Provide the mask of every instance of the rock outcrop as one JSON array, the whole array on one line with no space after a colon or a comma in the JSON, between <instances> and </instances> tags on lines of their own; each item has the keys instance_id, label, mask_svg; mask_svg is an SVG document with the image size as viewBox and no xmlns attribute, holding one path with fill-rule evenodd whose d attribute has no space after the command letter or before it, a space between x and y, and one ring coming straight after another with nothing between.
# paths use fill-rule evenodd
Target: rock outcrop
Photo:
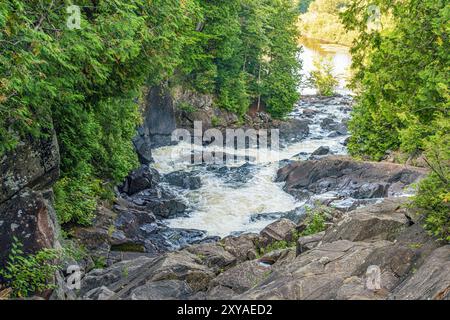
<instances>
[{"instance_id":1,"label":"rock outcrop","mask_svg":"<svg viewBox=\"0 0 450 320\"><path fill-rule=\"evenodd\" d=\"M287 230L295 226L285 220L278 221L259 234L246 234L235 237L230 236L218 242L191 246L177 252L170 252L155 258L142 257L118 263L104 270L95 270L86 275L82 283L81 299L198 299L287 299L298 300L321 299L370 299L374 300L397 299L450 299L450 246L440 243L428 235L419 225L411 223L407 218L409 212L403 206L405 199L387 199L380 203L349 212L324 232L298 239L297 248L286 248L259 255L267 239L290 241L292 233ZM365 222L370 220L376 227Z\"/></svg>"},{"instance_id":2,"label":"rock outcrop","mask_svg":"<svg viewBox=\"0 0 450 320\"><path fill-rule=\"evenodd\" d=\"M52 206L53 198L52 186L59 176L59 153L58 146L54 132L49 132L49 138L38 139L30 137L20 142L18 146L12 151L3 156L0 160L0 175L2 179L0 187L0 269L6 262L14 236L23 244L25 253L33 253L43 248L50 248L55 245L57 236L56 216Z\"/></svg>"},{"instance_id":3,"label":"rock outcrop","mask_svg":"<svg viewBox=\"0 0 450 320\"><path fill-rule=\"evenodd\" d=\"M322 194L328 192L334 192L339 197L351 197L357 199L382 198L395 195L401 195L406 187L417 181L426 174L425 170L417 168L389 163L358 162L347 157L337 156L333 156L318 160L314 160L294 162L282 168L278 171L277 178L277 182L285 182L284 190L293 195L303 199L307 198L313 194Z\"/></svg>"}]
</instances>

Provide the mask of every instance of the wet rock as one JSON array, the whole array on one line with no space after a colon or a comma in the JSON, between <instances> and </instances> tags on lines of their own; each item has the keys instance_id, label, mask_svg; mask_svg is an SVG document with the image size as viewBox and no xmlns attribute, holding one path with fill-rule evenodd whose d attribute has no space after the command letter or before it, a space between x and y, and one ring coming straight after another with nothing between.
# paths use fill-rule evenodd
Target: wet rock
<instances>
[{"instance_id":1,"label":"wet rock","mask_svg":"<svg viewBox=\"0 0 450 320\"><path fill-rule=\"evenodd\" d=\"M389 195L398 195L406 187L424 176L427 172L422 169L388 163L359 162L346 157L340 157L335 156L317 160L295 162L279 170L277 176L276 182L285 182L284 190L296 196L309 193L320 194L328 192L334 192L340 197L352 197L357 199L376 198L386 197Z\"/></svg>"},{"instance_id":2,"label":"wet rock","mask_svg":"<svg viewBox=\"0 0 450 320\"><path fill-rule=\"evenodd\" d=\"M330 148L327 146L322 146L317 149L311 154L311 157L318 156L322 156L330 154Z\"/></svg>"},{"instance_id":3,"label":"wet rock","mask_svg":"<svg viewBox=\"0 0 450 320\"><path fill-rule=\"evenodd\" d=\"M137 135L134 137L132 141L139 159L140 163L144 165L148 165L153 162L153 160L151 146L152 145L150 135L148 128L140 127L137 131Z\"/></svg>"},{"instance_id":4,"label":"wet rock","mask_svg":"<svg viewBox=\"0 0 450 320\"><path fill-rule=\"evenodd\" d=\"M148 224L141 227L143 234L145 246L145 251L154 255L156 255L170 251L179 250L190 245L204 243L214 242L218 241L218 237L208 237L206 231L191 229L171 228L159 223L157 224Z\"/></svg>"},{"instance_id":5,"label":"wet rock","mask_svg":"<svg viewBox=\"0 0 450 320\"><path fill-rule=\"evenodd\" d=\"M256 173L259 168L255 165L248 162L238 167L219 166L209 165L206 170L214 172L215 175L225 180L226 183L233 184L241 184L246 183L252 179Z\"/></svg>"},{"instance_id":6,"label":"wet rock","mask_svg":"<svg viewBox=\"0 0 450 320\"><path fill-rule=\"evenodd\" d=\"M177 126L176 122L175 109L173 98L169 88L163 85L151 88L148 93L146 98L145 109L143 115L144 120L141 131L147 131L150 139L149 140L152 148L173 144L171 140L171 135Z\"/></svg>"},{"instance_id":7,"label":"wet rock","mask_svg":"<svg viewBox=\"0 0 450 320\"><path fill-rule=\"evenodd\" d=\"M140 168L133 171L127 176L121 190L128 195L133 195L144 190L154 188L160 180L160 176L158 172L154 169L150 168L146 165L142 165Z\"/></svg>"},{"instance_id":8,"label":"wet rock","mask_svg":"<svg viewBox=\"0 0 450 320\"><path fill-rule=\"evenodd\" d=\"M292 119L282 123L279 128L280 139L290 142L297 142L302 140L309 135L309 121L302 120L298 119Z\"/></svg>"},{"instance_id":9,"label":"wet rock","mask_svg":"<svg viewBox=\"0 0 450 320\"><path fill-rule=\"evenodd\" d=\"M303 109L302 114L306 117L311 118L315 116L318 112L319 111L312 109L310 109L306 108L308 109Z\"/></svg>"},{"instance_id":10,"label":"wet rock","mask_svg":"<svg viewBox=\"0 0 450 320\"><path fill-rule=\"evenodd\" d=\"M320 125L323 130L332 131L333 131L340 135L347 135L348 131L346 122L339 123L335 122L335 120L331 118L327 118L323 119Z\"/></svg>"},{"instance_id":11,"label":"wet rock","mask_svg":"<svg viewBox=\"0 0 450 320\"><path fill-rule=\"evenodd\" d=\"M131 198L127 199L137 208L142 211L148 211L152 213L156 216L163 219L173 218L185 215L186 208L187 208L186 204L175 195L171 190L167 189L160 185L152 189L148 189L135 194Z\"/></svg>"},{"instance_id":12,"label":"wet rock","mask_svg":"<svg viewBox=\"0 0 450 320\"><path fill-rule=\"evenodd\" d=\"M163 181L175 186L185 189L196 190L200 188L201 188L201 181L200 177L196 176L196 173L180 171L176 171L165 175L164 174Z\"/></svg>"},{"instance_id":13,"label":"wet rock","mask_svg":"<svg viewBox=\"0 0 450 320\"><path fill-rule=\"evenodd\" d=\"M348 145L350 141L351 137L347 137L342 143L342 145L347 146L348 146Z\"/></svg>"},{"instance_id":14,"label":"wet rock","mask_svg":"<svg viewBox=\"0 0 450 320\"><path fill-rule=\"evenodd\" d=\"M287 241L287 242L291 241L293 237L293 233L295 230L296 224L291 221L287 219L281 219L276 221L269 225L260 232L261 239L259 243L263 246L267 246L275 242L282 241Z\"/></svg>"}]
</instances>

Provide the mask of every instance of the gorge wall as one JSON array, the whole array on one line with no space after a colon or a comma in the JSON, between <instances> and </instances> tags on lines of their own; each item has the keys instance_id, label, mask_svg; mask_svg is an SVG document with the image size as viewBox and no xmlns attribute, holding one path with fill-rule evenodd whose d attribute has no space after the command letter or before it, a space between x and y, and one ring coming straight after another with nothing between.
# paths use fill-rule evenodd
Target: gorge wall
<instances>
[{"instance_id":1,"label":"gorge wall","mask_svg":"<svg viewBox=\"0 0 450 320\"><path fill-rule=\"evenodd\" d=\"M25 253L32 253L44 248L54 247L57 242L57 225L56 216L53 206L53 193L52 186L59 177L59 167L60 163L58 143L54 132L50 132L49 137L39 139L30 137L20 142L16 149L4 155L0 160L0 174L2 178L0 188L0 268L4 267L13 242L15 238L23 244Z\"/></svg>"}]
</instances>

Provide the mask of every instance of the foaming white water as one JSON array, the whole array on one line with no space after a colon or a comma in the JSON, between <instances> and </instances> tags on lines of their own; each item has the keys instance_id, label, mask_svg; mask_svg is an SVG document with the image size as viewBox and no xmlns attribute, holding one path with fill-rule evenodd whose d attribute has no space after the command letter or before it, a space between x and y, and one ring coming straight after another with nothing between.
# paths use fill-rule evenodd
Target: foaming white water
<instances>
[{"instance_id":1,"label":"foaming white water","mask_svg":"<svg viewBox=\"0 0 450 320\"><path fill-rule=\"evenodd\" d=\"M154 150L153 156L155 160L154 167L162 173L167 173L180 170L198 170L202 180L202 186L199 190L189 191L183 194L183 198L187 200L192 210L188 217L172 219L165 222L171 227L178 228L199 229L207 231L209 235L224 236L234 232L258 232L274 220L250 221L251 216L255 214L281 212L287 212L293 210L301 205L295 198L283 191L282 184L273 182L279 166L278 160L289 159L300 153L310 154L321 146L329 146L332 151L337 154L345 154L345 149L341 143L345 137L338 138L308 139L301 142L291 144L281 150L262 152L256 149L238 150L237 155L248 155L257 159L257 171L251 179L245 183L231 183L208 171L202 166L193 166L190 162L191 144L181 143L175 146L164 147ZM245 163L244 161L228 164L226 166L239 166ZM225 149L220 151L232 154L236 151ZM207 150L209 148L196 147L196 151Z\"/></svg>"},{"instance_id":2,"label":"foaming white water","mask_svg":"<svg viewBox=\"0 0 450 320\"><path fill-rule=\"evenodd\" d=\"M191 193L188 198L191 202L196 203L195 211L191 213L189 218L181 218L167 221L171 227L199 229L206 230L211 235L226 236L233 232L245 231L248 232L258 232L267 225L270 221L261 221L258 223L250 223L249 219L252 214L271 212L282 212L292 210L296 208L297 204L294 198L283 191L280 185L273 183L274 169L276 168L272 165L261 168L258 172L255 177L243 185L237 187L226 183L212 174L204 175L202 181L203 185L201 189Z\"/></svg>"},{"instance_id":3,"label":"foaming white water","mask_svg":"<svg viewBox=\"0 0 450 320\"><path fill-rule=\"evenodd\" d=\"M302 205L291 196L282 190L282 184L275 183L274 179L279 168L279 161L286 159L306 159L313 152L321 146L328 146L333 154L346 154L346 149L342 143L347 137L326 137L330 132L324 131L320 125L321 121L326 118L333 118L337 123L348 117L339 104L323 106L319 101L316 106L309 105L306 107L319 111L312 120L309 137L301 142L290 143L279 150L269 150L247 149L240 150L220 149L215 151L242 157L247 156L252 159L251 163L256 164L256 172L252 178L245 183L229 181L210 171L204 166L191 164L191 145L186 143L160 148L153 150L154 167L163 174L181 170L194 170L198 171L202 181L202 186L199 190L191 191L180 191L180 196L188 202L190 210L189 217L165 220L170 227L206 230L210 235L225 236L235 232L258 232L273 221L264 219L257 221L251 221L251 216L255 214L282 212L288 212ZM301 57L303 61L303 75L308 76L313 68L313 55L320 55L331 56L339 82L338 92L342 94L350 94L346 88L345 73L350 62L350 56L346 50L329 48L325 53L306 47ZM195 156L203 151L213 151L211 147L194 146ZM299 105L290 117L296 117L302 114L303 108ZM306 88L301 88L301 94L314 94L316 89ZM242 166L245 162L241 160L237 162L225 163L229 167Z\"/></svg>"}]
</instances>

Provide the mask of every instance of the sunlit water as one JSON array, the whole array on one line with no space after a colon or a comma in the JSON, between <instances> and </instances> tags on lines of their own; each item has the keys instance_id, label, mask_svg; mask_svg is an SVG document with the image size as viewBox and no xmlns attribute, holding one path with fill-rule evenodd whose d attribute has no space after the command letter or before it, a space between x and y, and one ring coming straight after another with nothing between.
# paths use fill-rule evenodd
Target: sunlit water
<instances>
[{"instance_id":1,"label":"sunlit water","mask_svg":"<svg viewBox=\"0 0 450 320\"><path fill-rule=\"evenodd\" d=\"M318 42L314 40L304 39L301 42L302 50L300 54L300 58L303 64L301 75L302 73L303 84L300 89L301 93L307 95L316 94L317 90L308 85L307 82L313 70L315 69L314 64L315 59L322 58L329 59L333 67L333 74L339 83L336 89L336 93L347 95L351 94L351 92L347 87L350 76L350 70L352 59L348 48L344 46L332 44L326 44Z\"/></svg>"},{"instance_id":2,"label":"sunlit water","mask_svg":"<svg viewBox=\"0 0 450 320\"><path fill-rule=\"evenodd\" d=\"M155 162L153 166L163 174L181 170L195 170L199 172L202 182L202 187L196 191L177 190L178 194L188 204L190 211L187 217L165 220L170 227L206 230L210 236L225 236L238 232L258 232L273 220L263 220L251 222L250 218L253 214L280 212L288 212L304 204L297 201L290 195L282 190L283 184L273 182L280 165L279 160L305 158L314 151L321 146L328 146L336 154L345 154L346 150L342 144L346 137L329 138L325 136L330 132L323 132L320 127L320 121L327 116L331 116L339 122L344 116L338 106L331 106L317 115L310 126L311 133L307 139L297 143L288 144L278 151L259 153L255 148L248 151L249 155L257 158L256 172L252 178L245 183L231 183L209 171L203 166L192 166L188 160L191 150L191 146L184 143L173 146L164 147L154 150L153 155ZM302 55L304 68L304 74L309 74L313 59L320 51L305 48ZM337 72L342 72L349 64L349 55L337 53L333 54ZM346 93L344 77L340 77L340 93ZM301 88L302 93L315 94L314 88ZM299 105L290 116L294 117L302 111ZM244 162L228 164L234 166L241 166ZM294 157L302 152L306 154L298 157Z\"/></svg>"}]
</instances>

